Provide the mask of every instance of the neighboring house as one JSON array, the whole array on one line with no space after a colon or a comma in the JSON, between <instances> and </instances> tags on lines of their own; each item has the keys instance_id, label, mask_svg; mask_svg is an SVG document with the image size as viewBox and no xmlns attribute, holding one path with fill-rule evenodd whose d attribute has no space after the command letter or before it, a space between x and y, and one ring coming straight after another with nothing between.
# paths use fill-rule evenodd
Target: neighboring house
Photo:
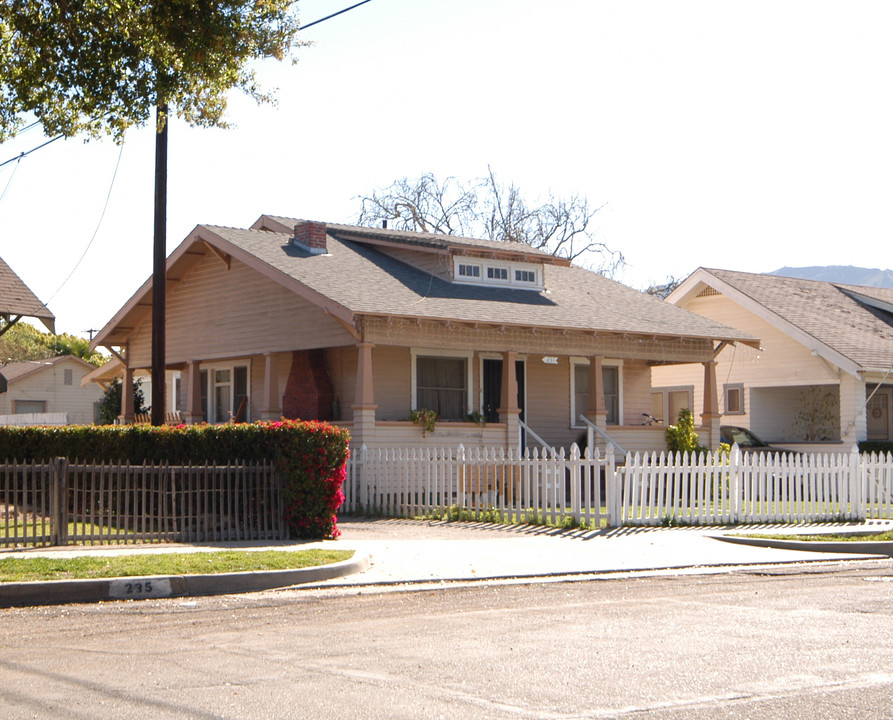
<instances>
[{"instance_id":1,"label":"neighboring house","mask_svg":"<svg viewBox=\"0 0 893 720\"><path fill-rule=\"evenodd\" d=\"M53 424L92 424L95 419L95 405L102 395L102 389L94 384L81 388L81 378L94 370L95 366L73 355L64 355L37 361L7 363L0 368L0 372L6 381L6 391L0 395L0 424L19 424L18 418L8 416L35 415L56 415L59 421ZM49 420L37 418L35 422L43 423Z\"/></svg>"},{"instance_id":2,"label":"neighboring house","mask_svg":"<svg viewBox=\"0 0 893 720\"><path fill-rule=\"evenodd\" d=\"M37 318L53 333L55 316L40 301L4 261L0 257L0 315L7 322L0 331L0 336L25 316Z\"/></svg>"},{"instance_id":3,"label":"neighboring house","mask_svg":"<svg viewBox=\"0 0 893 720\"><path fill-rule=\"evenodd\" d=\"M812 443L811 448L849 448L859 440L893 440L893 289L699 268L667 297L667 302L762 338L759 350L740 345L724 348L718 357L717 375L721 391L719 404L724 424L748 427L765 440L796 447L795 443ZM697 367L674 366L656 369L653 379L657 394L676 398L676 408L684 400L696 407L700 397Z\"/></svg>"},{"instance_id":4,"label":"neighboring house","mask_svg":"<svg viewBox=\"0 0 893 720\"><path fill-rule=\"evenodd\" d=\"M665 448L663 430L643 425L643 414L651 410L651 367L666 363L702 363L702 379L715 387L712 362L716 343L759 343L753 336L673 306L523 244L262 216L249 230L199 225L167 259L166 366L178 376L167 394L186 422L273 419L283 416L329 420L350 428L355 443L392 446L412 444L518 446L523 421L530 429L524 442L567 447L584 433L583 413L624 449ZM123 361L126 381L151 365L151 277L94 338L92 347L106 346ZM412 410L431 409L439 416L432 433L410 422ZM718 416L707 402L705 443L718 433ZM132 408L122 408L125 420L132 419Z\"/></svg>"}]
</instances>

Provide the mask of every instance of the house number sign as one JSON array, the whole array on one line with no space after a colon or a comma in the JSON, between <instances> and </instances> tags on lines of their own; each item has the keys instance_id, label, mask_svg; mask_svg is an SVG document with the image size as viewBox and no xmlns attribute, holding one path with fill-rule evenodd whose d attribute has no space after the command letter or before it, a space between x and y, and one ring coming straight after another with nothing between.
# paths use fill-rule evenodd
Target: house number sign
<instances>
[{"instance_id":1,"label":"house number sign","mask_svg":"<svg viewBox=\"0 0 893 720\"><path fill-rule=\"evenodd\" d=\"M170 578L135 578L123 578L115 579L110 582L109 597L115 599L138 599L171 597Z\"/></svg>"}]
</instances>

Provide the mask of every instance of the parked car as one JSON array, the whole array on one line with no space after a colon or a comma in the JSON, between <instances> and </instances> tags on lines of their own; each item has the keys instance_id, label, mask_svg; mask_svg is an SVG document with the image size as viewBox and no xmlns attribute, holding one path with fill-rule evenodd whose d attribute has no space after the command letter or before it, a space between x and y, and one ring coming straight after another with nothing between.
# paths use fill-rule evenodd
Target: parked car
<instances>
[{"instance_id":1,"label":"parked car","mask_svg":"<svg viewBox=\"0 0 893 720\"><path fill-rule=\"evenodd\" d=\"M734 426L720 426L721 442L731 445L737 443L741 450L749 452L773 452L780 451L764 441L751 431L745 428Z\"/></svg>"}]
</instances>

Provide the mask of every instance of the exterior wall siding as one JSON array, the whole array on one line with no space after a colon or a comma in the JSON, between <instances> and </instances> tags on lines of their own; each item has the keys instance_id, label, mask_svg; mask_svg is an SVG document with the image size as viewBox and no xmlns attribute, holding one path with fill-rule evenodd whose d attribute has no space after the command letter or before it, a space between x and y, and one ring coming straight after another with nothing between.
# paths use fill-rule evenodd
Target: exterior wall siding
<instances>
[{"instance_id":1,"label":"exterior wall siding","mask_svg":"<svg viewBox=\"0 0 893 720\"><path fill-rule=\"evenodd\" d=\"M208 255L178 284L169 291L167 299L167 362L171 364L196 359L207 360L253 355L266 351L289 352L295 349L322 348L353 344L354 340L338 322L317 307L236 260L232 260L230 269L216 256ZM151 321L145 321L132 335L129 348L131 367L149 367L151 363Z\"/></svg>"}]
</instances>

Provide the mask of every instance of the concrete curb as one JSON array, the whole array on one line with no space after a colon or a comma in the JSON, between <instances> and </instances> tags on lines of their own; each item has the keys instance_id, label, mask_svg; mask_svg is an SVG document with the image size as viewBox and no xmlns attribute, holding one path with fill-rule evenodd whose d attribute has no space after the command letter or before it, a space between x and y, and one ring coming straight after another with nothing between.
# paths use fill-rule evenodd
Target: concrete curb
<instances>
[{"instance_id":1,"label":"concrete curb","mask_svg":"<svg viewBox=\"0 0 893 720\"><path fill-rule=\"evenodd\" d=\"M92 603L111 600L148 599L242 593L320 582L364 571L370 567L370 556L357 553L351 559L326 565L289 570L257 571L202 575L158 576L46 581L0 584L0 607L13 607L76 603Z\"/></svg>"},{"instance_id":2,"label":"concrete curb","mask_svg":"<svg viewBox=\"0 0 893 720\"><path fill-rule=\"evenodd\" d=\"M765 538L753 538L731 535L717 535L711 536L715 539L731 543L767 548L819 552L888 556L893 557L893 541L879 541L875 542L847 541L836 542L832 541L810 541L788 540Z\"/></svg>"}]
</instances>

